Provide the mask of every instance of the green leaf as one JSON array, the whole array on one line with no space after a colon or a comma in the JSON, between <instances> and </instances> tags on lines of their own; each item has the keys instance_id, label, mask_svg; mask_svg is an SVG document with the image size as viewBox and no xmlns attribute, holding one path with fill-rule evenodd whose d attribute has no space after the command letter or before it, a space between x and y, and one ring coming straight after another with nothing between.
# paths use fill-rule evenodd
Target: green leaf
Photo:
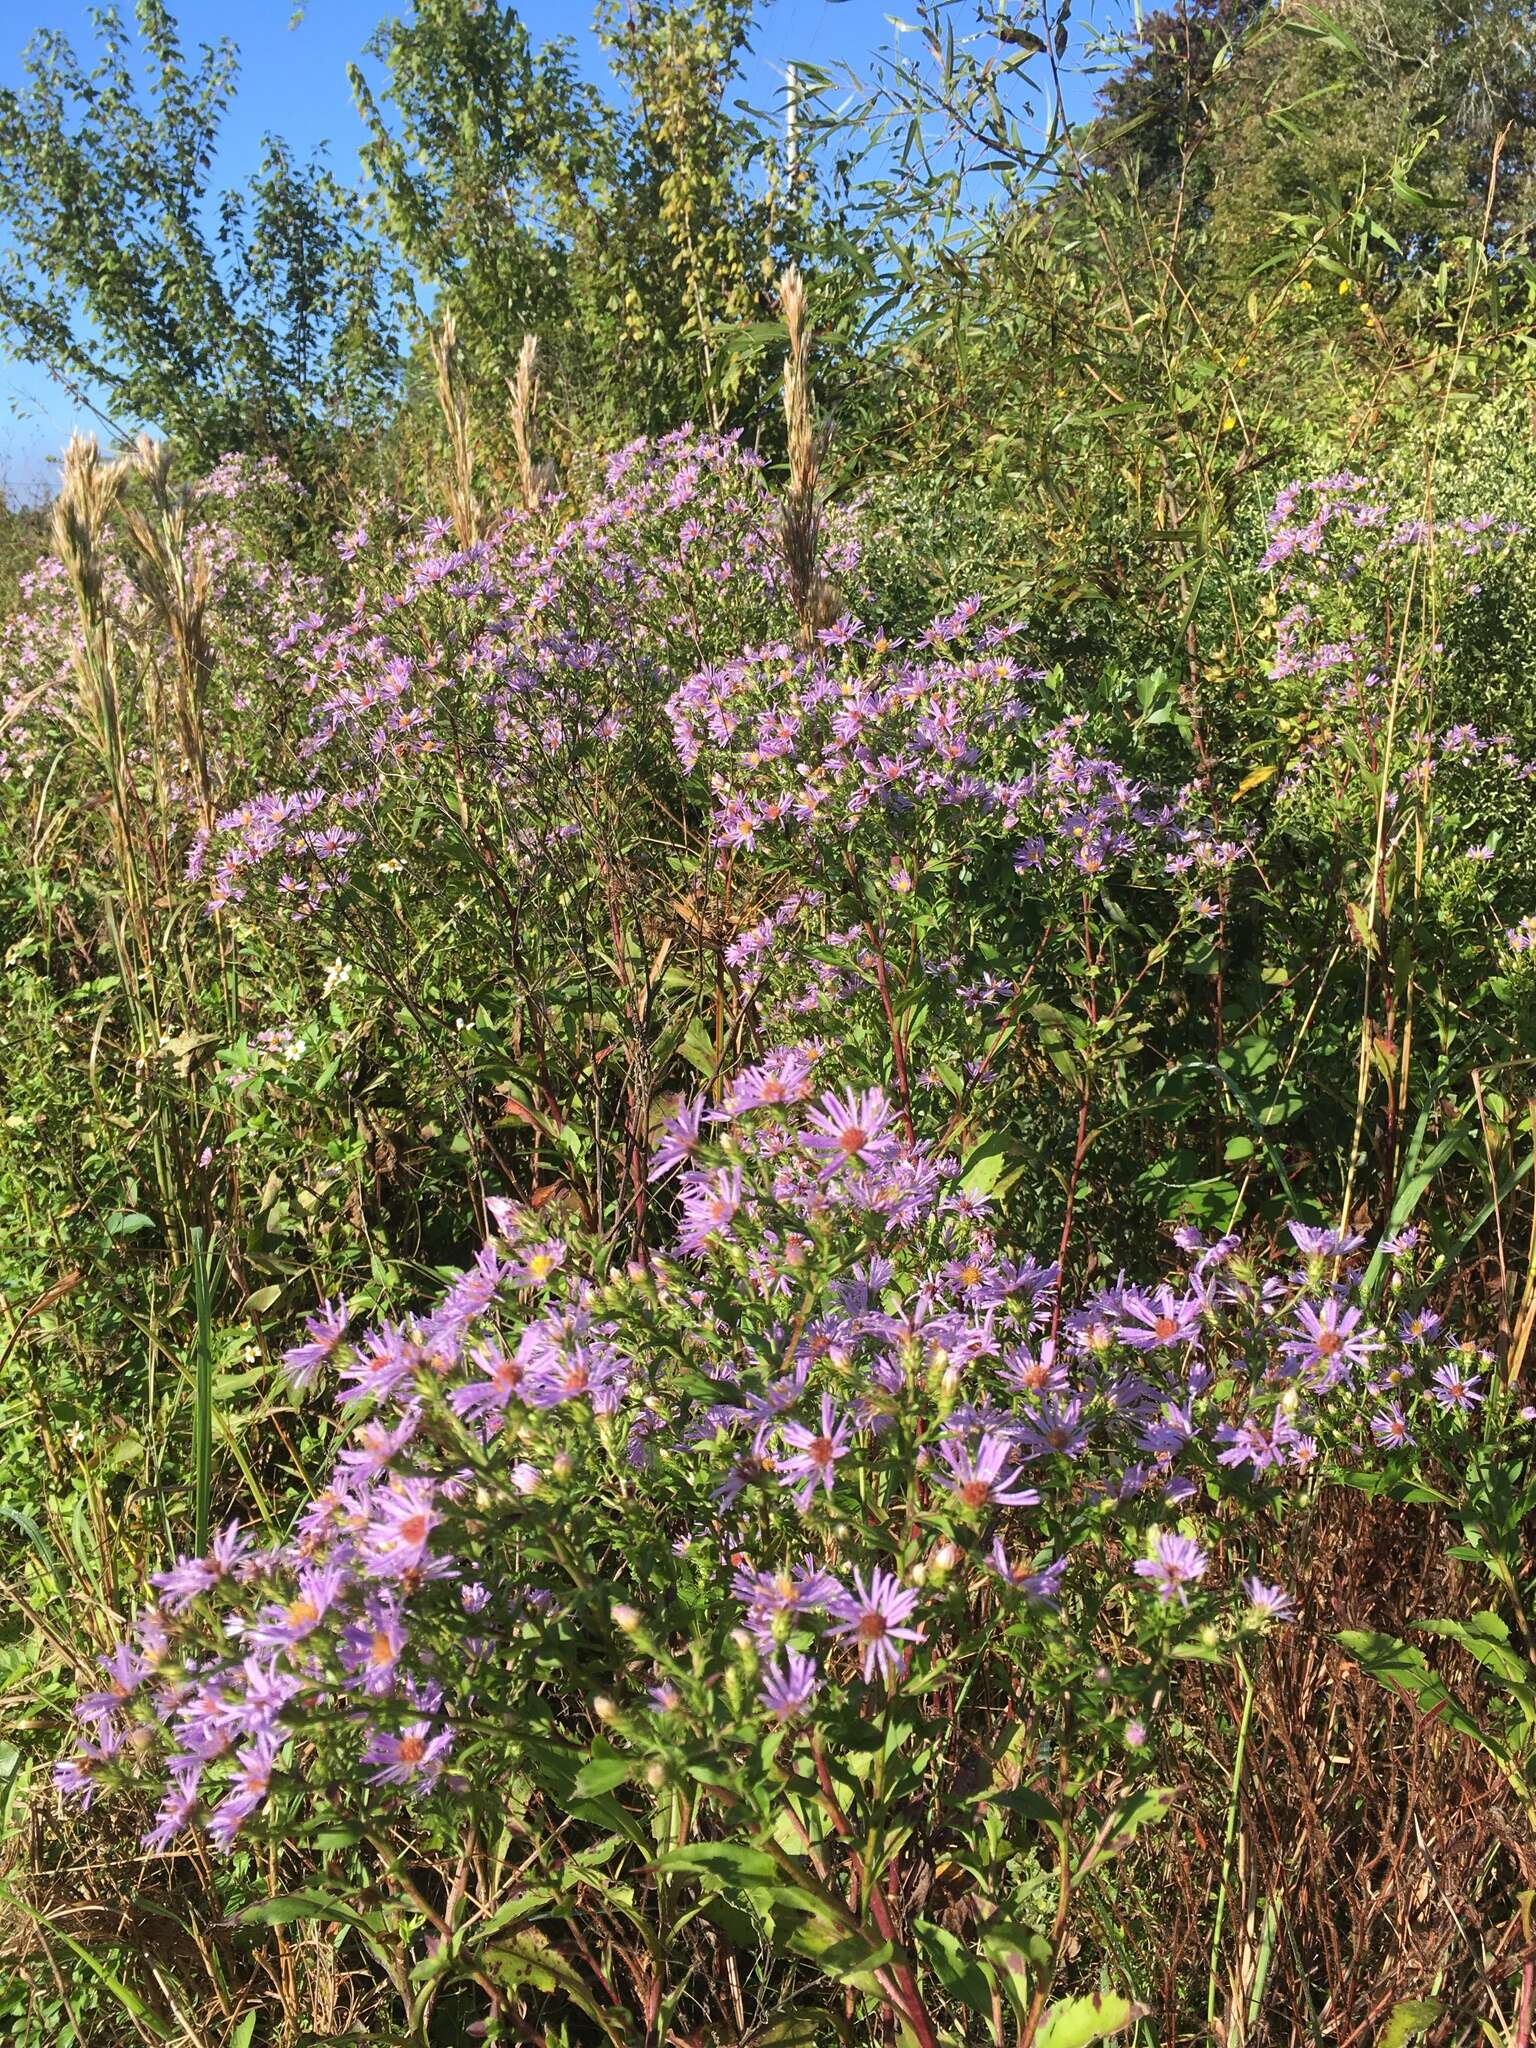
<instances>
[{"instance_id":1,"label":"green leaf","mask_svg":"<svg viewBox=\"0 0 1536 2048\"><path fill-rule=\"evenodd\" d=\"M813 1962L823 1975L839 1983L849 1983L868 1994L878 1990L874 1974L895 1959L893 1944L834 1925L824 1918L798 1922L784 1937L782 1947Z\"/></svg>"},{"instance_id":2,"label":"green leaf","mask_svg":"<svg viewBox=\"0 0 1536 2048\"><path fill-rule=\"evenodd\" d=\"M1431 1671L1422 1653L1399 1639L1374 1632L1343 1631L1337 1640L1359 1663L1363 1670L1385 1688L1411 1700L1425 1715L1432 1715L1494 1754L1494 1749L1484 1731L1463 1711Z\"/></svg>"},{"instance_id":3,"label":"green leaf","mask_svg":"<svg viewBox=\"0 0 1536 2048\"><path fill-rule=\"evenodd\" d=\"M1002 1135L992 1134L983 1139L967 1158L962 1169L961 1186L969 1193L983 1195L991 1193L1006 1166L1007 1145Z\"/></svg>"},{"instance_id":4,"label":"green leaf","mask_svg":"<svg viewBox=\"0 0 1536 2048\"><path fill-rule=\"evenodd\" d=\"M720 1882L742 1885L773 1883L781 1877L780 1865L766 1852L741 1843L717 1842L696 1844L667 1851L655 1861L657 1870L685 1872L713 1878Z\"/></svg>"},{"instance_id":5,"label":"green leaf","mask_svg":"<svg viewBox=\"0 0 1536 2048\"><path fill-rule=\"evenodd\" d=\"M1106 1818L1104 1854L1117 1854L1145 1827L1164 1821L1171 1812L1175 1795L1171 1787L1147 1786L1130 1792Z\"/></svg>"},{"instance_id":6,"label":"green leaf","mask_svg":"<svg viewBox=\"0 0 1536 2048\"><path fill-rule=\"evenodd\" d=\"M1442 2002L1433 1998L1403 2000L1395 2005L1376 2039L1376 2048L1406 2048L1406 2044L1427 2029L1440 2015L1444 2009Z\"/></svg>"},{"instance_id":7,"label":"green leaf","mask_svg":"<svg viewBox=\"0 0 1536 2048\"><path fill-rule=\"evenodd\" d=\"M912 1928L913 1939L935 1975L949 1993L975 2012L985 2015L991 2011L992 1983L990 1971L968 1950L951 1931L929 1920L919 1917L914 1920Z\"/></svg>"},{"instance_id":8,"label":"green leaf","mask_svg":"<svg viewBox=\"0 0 1536 2048\"><path fill-rule=\"evenodd\" d=\"M106 1229L109 1235L116 1237L134 1234L156 1227L153 1217L142 1212L118 1210L112 1212L106 1219Z\"/></svg>"},{"instance_id":9,"label":"green leaf","mask_svg":"<svg viewBox=\"0 0 1536 2048\"><path fill-rule=\"evenodd\" d=\"M1465 1623L1446 1618L1427 1619L1416 1624L1417 1630L1456 1641L1516 1698L1528 1718L1536 1718L1536 1670L1523 1658L1510 1648L1508 1627L1499 1616L1486 1610L1475 1614Z\"/></svg>"},{"instance_id":10,"label":"green leaf","mask_svg":"<svg viewBox=\"0 0 1536 2048\"><path fill-rule=\"evenodd\" d=\"M583 1766L575 1778L574 1796L584 1799L598 1797L629 1781L633 1766L628 1759L617 1755L595 1756Z\"/></svg>"},{"instance_id":11,"label":"green leaf","mask_svg":"<svg viewBox=\"0 0 1536 2048\"><path fill-rule=\"evenodd\" d=\"M1097 1992L1056 2002L1047 2010L1036 2038L1036 2048L1085 2048L1122 2030L1144 2016L1146 2009L1115 1993Z\"/></svg>"},{"instance_id":12,"label":"green leaf","mask_svg":"<svg viewBox=\"0 0 1536 2048\"><path fill-rule=\"evenodd\" d=\"M379 1922L365 1916L333 1895L319 1891L303 1891L254 1901L232 1917L240 1923L282 1927L298 1922L337 1922L370 1933L378 1932Z\"/></svg>"},{"instance_id":13,"label":"green leaf","mask_svg":"<svg viewBox=\"0 0 1536 2048\"><path fill-rule=\"evenodd\" d=\"M1041 1976L1052 1968L1053 1954L1050 1944L1038 1930L1023 1923L998 1917L982 1925L977 1932L978 1944L989 1960L1010 1977L1028 1977L1031 1972Z\"/></svg>"}]
</instances>

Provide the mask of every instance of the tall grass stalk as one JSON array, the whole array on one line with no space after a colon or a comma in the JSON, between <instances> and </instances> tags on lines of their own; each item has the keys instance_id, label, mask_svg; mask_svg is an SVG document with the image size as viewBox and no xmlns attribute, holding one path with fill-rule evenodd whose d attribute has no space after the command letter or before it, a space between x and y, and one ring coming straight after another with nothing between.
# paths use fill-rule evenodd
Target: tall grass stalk
<instances>
[{"instance_id":1,"label":"tall grass stalk","mask_svg":"<svg viewBox=\"0 0 1536 2048\"><path fill-rule=\"evenodd\" d=\"M195 1226L191 1232L191 1277L196 1319L193 1430L193 1465L195 1512L195 1542L198 1555L206 1553L209 1531L212 1456L213 1356L209 1270L204 1230Z\"/></svg>"},{"instance_id":2,"label":"tall grass stalk","mask_svg":"<svg viewBox=\"0 0 1536 2048\"><path fill-rule=\"evenodd\" d=\"M533 456L533 434L540 389L537 371L538 342L536 335L524 334L516 374L509 381L509 391L512 401L511 428L517 464L520 498L524 510L530 512L538 509L542 496L540 480Z\"/></svg>"},{"instance_id":3,"label":"tall grass stalk","mask_svg":"<svg viewBox=\"0 0 1536 2048\"><path fill-rule=\"evenodd\" d=\"M820 558L821 520L818 486L826 438L816 422L809 367L811 330L807 293L799 270L791 265L779 280L779 296L788 342L783 381L783 399L787 433L789 482L781 515L782 544L791 597L807 647L812 646L827 600Z\"/></svg>"},{"instance_id":4,"label":"tall grass stalk","mask_svg":"<svg viewBox=\"0 0 1536 2048\"><path fill-rule=\"evenodd\" d=\"M474 483L474 443L469 401L453 316L446 311L437 330L428 335L437 399L447 435L449 459L448 503L460 547L469 548L482 536L482 514Z\"/></svg>"}]
</instances>

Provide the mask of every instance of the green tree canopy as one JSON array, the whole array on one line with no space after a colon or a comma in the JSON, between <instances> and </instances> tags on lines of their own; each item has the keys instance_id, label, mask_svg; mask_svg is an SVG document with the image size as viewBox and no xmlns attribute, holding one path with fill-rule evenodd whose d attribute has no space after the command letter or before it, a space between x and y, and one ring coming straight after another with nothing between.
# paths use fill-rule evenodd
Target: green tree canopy
<instances>
[{"instance_id":1,"label":"green tree canopy","mask_svg":"<svg viewBox=\"0 0 1536 2048\"><path fill-rule=\"evenodd\" d=\"M209 178L220 122L235 87L239 57L228 40L204 49L194 65L185 56L164 0L136 0L136 38L111 10L96 13L97 61L89 70L65 36L44 31L28 45L25 87L0 91L0 218L10 243L0 257L0 312L11 354L39 366L83 399L102 402L119 425L155 422L208 462L230 449L296 453L304 443L373 416L395 387L396 349L380 286L380 253L367 237L357 201L322 163L299 164L281 141L268 137L257 174L239 191L213 193Z\"/></svg>"}]
</instances>

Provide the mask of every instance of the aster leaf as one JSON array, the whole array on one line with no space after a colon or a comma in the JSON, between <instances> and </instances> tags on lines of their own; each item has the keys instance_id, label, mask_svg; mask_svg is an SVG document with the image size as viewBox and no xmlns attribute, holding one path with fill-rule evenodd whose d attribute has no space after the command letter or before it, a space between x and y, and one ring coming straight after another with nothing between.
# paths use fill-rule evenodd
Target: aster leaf
<instances>
[{"instance_id":1,"label":"aster leaf","mask_svg":"<svg viewBox=\"0 0 1536 2048\"><path fill-rule=\"evenodd\" d=\"M913 1938L935 1975L950 1993L970 2009L983 2015L990 2014L993 1985L990 1968L966 1948L952 1931L928 1919L917 1917L912 1924Z\"/></svg>"},{"instance_id":2,"label":"aster leaf","mask_svg":"<svg viewBox=\"0 0 1536 2048\"><path fill-rule=\"evenodd\" d=\"M1432 1715L1487 1750L1490 1741L1478 1724L1457 1704L1440 1680L1434 1676L1421 1652L1396 1638L1373 1631L1342 1631L1337 1640L1376 1682L1410 1700L1424 1715Z\"/></svg>"},{"instance_id":3,"label":"aster leaf","mask_svg":"<svg viewBox=\"0 0 1536 2048\"><path fill-rule=\"evenodd\" d=\"M1036 2038L1037 2048L1084 2048L1123 2030L1144 2016L1145 2009L1118 1993L1095 1992L1053 2003L1046 2013Z\"/></svg>"},{"instance_id":4,"label":"aster leaf","mask_svg":"<svg viewBox=\"0 0 1536 2048\"><path fill-rule=\"evenodd\" d=\"M1427 2029L1444 2011L1442 2002L1433 1998L1401 2000L1393 2008L1376 2040L1376 2048L1407 2048L1408 2043Z\"/></svg>"}]
</instances>

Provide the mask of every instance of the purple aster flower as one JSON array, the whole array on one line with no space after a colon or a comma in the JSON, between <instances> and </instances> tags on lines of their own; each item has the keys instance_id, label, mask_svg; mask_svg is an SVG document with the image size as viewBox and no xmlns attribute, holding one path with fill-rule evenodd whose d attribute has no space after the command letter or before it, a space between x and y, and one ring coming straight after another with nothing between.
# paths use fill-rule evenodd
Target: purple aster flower
<instances>
[{"instance_id":1,"label":"purple aster flower","mask_svg":"<svg viewBox=\"0 0 1536 2048\"><path fill-rule=\"evenodd\" d=\"M1134 1563L1133 1574L1154 1584L1160 1600L1166 1604L1176 1601L1182 1606L1188 1605L1188 1586L1203 1576L1208 1567L1209 1558L1194 1539L1167 1532L1159 1532L1154 1541L1152 1556Z\"/></svg>"},{"instance_id":2,"label":"purple aster flower","mask_svg":"<svg viewBox=\"0 0 1536 2048\"><path fill-rule=\"evenodd\" d=\"M1378 1248L1386 1256L1395 1258L1405 1255L1417 1247L1422 1235L1421 1226L1414 1224L1391 1236L1382 1239Z\"/></svg>"},{"instance_id":3,"label":"purple aster flower","mask_svg":"<svg viewBox=\"0 0 1536 2048\"><path fill-rule=\"evenodd\" d=\"M1281 1343L1281 1354L1293 1360L1324 1390L1337 1384L1353 1368L1363 1367L1382 1341L1369 1326L1363 1326L1362 1310L1331 1297L1318 1308L1304 1299L1296 1304L1295 1315L1298 1328Z\"/></svg>"},{"instance_id":4,"label":"purple aster flower","mask_svg":"<svg viewBox=\"0 0 1536 2048\"><path fill-rule=\"evenodd\" d=\"M1410 1430L1401 1403L1392 1402L1370 1419L1370 1430L1374 1442L1383 1449L1394 1450L1412 1446L1415 1440Z\"/></svg>"},{"instance_id":5,"label":"purple aster flower","mask_svg":"<svg viewBox=\"0 0 1536 2048\"><path fill-rule=\"evenodd\" d=\"M1199 1342L1206 1303L1201 1295L1179 1296L1167 1285L1162 1285L1151 1298L1130 1289L1121 1295L1120 1318L1116 1333L1123 1342L1142 1351L1182 1347Z\"/></svg>"},{"instance_id":6,"label":"purple aster flower","mask_svg":"<svg viewBox=\"0 0 1536 2048\"><path fill-rule=\"evenodd\" d=\"M1035 1488L1021 1484L1018 1468L1010 1463L1011 1453L1008 1440L996 1431L984 1431L973 1454L965 1444L950 1440L940 1443L939 1455L947 1470L946 1486L966 1509L975 1511L990 1505L1020 1507L1037 1505L1041 1496Z\"/></svg>"},{"instance_id":7,"label":"purple aster flower","mask_svg":"<svg viewBox=\"0 0 1536 2048\"><path fill-rule=\"evenodd\" d=\"M831 1090L823 1094L820 1105L809 1112L801 1139L807 1151L824 1156L823 1172L832 1173L847 1165L876 1165L888 1154L892 1142L888 1134L893 1111L882 1089L875 1088L858 1095L850 1091L841 1101Z\"/></svg>"},{"instance_id":8,"label":"purple aster flower","mask_svg":"<svg viewBox=\"0 0 1536 2048\"><path fill-rule=\"evenodd\" d=\"M730 1085L720 1117L726 1118L764 1108L776 1108L804 1100L810 1092L811 1061L799 1050L791 1048L776 1053L760 1064L744 1070Z\"/></svg>"},{"instance_id":9,"label":"purple aster flower","mask_svg":"<svg viewBox=\"0 0 1536 2048\"><path fill-rule=\"evenodd\" d=\"M1431 1397L1443 1410L1469 1412L1484 1400L1481 1376L1471 1373L1453 1357L1439 1365L1432 1375Z\"/></svg>"},{"instance_id":10,"label":"purple aster flower","mask_svg":"<svg viewBox=\"0 0 1536 2048\"><path fill-rule=\"evenodd\" d=\"M1284 1465L1292 1449L1299 1440L1295 1427L1284 1411L1277 1409L1267 1426L1258 1414L1250 1414L1238 1425L1220 1424L1216 1432L1216 1441L1224 1447L1218 1451L1218 1463L1231 1469L1248 1464L1256 1474Z\"/></svg>"},{"instance_id":11,"label":"purple aster flower","mask_svg":"<svg viewBox=\"0 0 1536 2048\"><path fill-rule=\"evenodd\" d=\"M75 1709L76 1717L86 1721L101 1721L125 1705L150 1670L149 1662L125 1644L119 1644L111 1654L99 1660L108 1677L108 1686L81 1699Z\"/></svg>"},{"instance_id":12,"label":"purple aster flower","mask_svg":"<svg viewBox=\"0 0 1536 2048\"><path fill-rule=\"evenodd\" d=\"M1066 1392L1068 1380L1065 1364L1058 1358L1056 1344L1051 1338L1045 1338L1036 1354L1021 1344L1005 1352L1002 1376L1009 1384L1027 1396L1055 1395Z\"/></svg>"},{"instance_id":13,"label":"purple aster flower","mask_svg":"<svg viewBox=\"0 0 1536 2048\"><path fill-rule=\"evenodd\" d=\"M506 1278L515 1286L545 1286L565 1261L567 1247L559 1239L521 1248L506 1269Z\"/></svg>"},{"instance_id":14,"label":"purple aster flower","mask_svg":"<svg viewBox=\"0 0 1536 2048\"><path fill-rule=\"evenodd\" d=\"M207 1557L197 1559L181 1556L174 1567L163 1573L151 1575L150 1584L165 1597L165 1606L173 1613L180 1613L197 1597L235 1572L250 1550L250 1539L242 1534L239 1521L232 1521L211 1540Z\"/></svg>"},{"instance_id":15,"label":"purple aster flower","mask_svg":"<svg viewBox=\"0 0 1536 2048\"><path fill-rule=\"evenodd\" d=\"M1419 1345L1429 1343L1441 1329L1443 1318L1437 1313L1423 1306L1401 1317L1398 1326L1399 1337L1405 1345Z\"/></svg>"},{"instance_id":16,"label":"purple aster flower","mask_svg":"<svg viewBox=\"0 0 1536 2048\"><path fill-rule=\"evenodd\" d=\"M733 1572L732 1593L746 1610L748 1628L766 1649L779 1640L779 1630L786 1629L789 1618L811 1609L826 1608L840 1591L837 1581L806 1556L798 1573L786 1567L772 1573L758 1572L743 1564Z\"/></svg>"},{"instance_id":17,"label":"purple aster flower","mask_svg":"<svg viewBox=\"0 0 1536 2048\"><path fill-rule=\"evenodd\" d=\"M872 1682L877 1668L888 1681L895 1681L903 1653L897 1645L922 1640L922 1630L905 1626L920 1597L915 1589L902 1589L894 1573L877 1565L867 1577L855 1569L852 1592L841 1591L828 1606L834 1620L828 1632L852 1642L858 1650L864 1680Z\"/></svg>"},{"instance_id":18,"label":"purple aster flower","mask_svg":"<svg viewBox=\"0 0 1536 2048\"><path fill-rule=\"evenodd\" d=\"M170 1774L174 1782L168 1788L153 1824L141 1837L141 1845L152 1853L163 1853L191 1822L199 1807L199 1788L203 1766L199 1758L177 1757L170 1763Z\"/></svg>"},{"instance_id":19,"label":"purple aster flower","mask_svg":"<svg viewBox=\"0 0 1536 2048\"><path fill-rule=\"evenodd\" d=\"M434 1734L431 1720L421 1719L409 1724L398 1734L375 1730L363 1751L362 1763L376 1767L370 1773L369 1782L376 1785L414 1785L420 1790L427 1790L434 1783L453 1744L453 1731L445 1728Z\"/></svg>"},{"instance_id":20,"label":"purple aster flower","mask_svg":"<svg viewBox=\"0 0 1536 2048\"><path fill-rule=\"evenodd\" d=\"M288 1603L267 1605L258 1621L249 1625L244 1632L246 1641L254 1647L268 1649L291 1647L313 1633L349 1580L349 1574L342 1568L332 1565L303 1569L298 1573L296 1596Z\"/></svg>"},{"instance_id":21,"label":"purple aster flower","mask_svg":"<svg viewBox=\"0 0 1536 2048\"><path fill-rule=\"evenodd\" d=\"M1310 1225L1293 1220L1287 1222L1286 1228L1299 1248L1307 1257L1328 1258L1342 1256L1360 1247L1364 1241L1363 1235L1357 1233L1343 1234L1330 1228Z\"/></svg>"},{"instance_id":22,"label":"purple aster flower","mask_svg":"<svg viewBox=\"0 0 1536 2048\"><path fill-rule=\"evenodd\" d=\"M653 1154L649 1175L651 1181L662 1179L680 1167L691 1164L698 1150L705 1107L704 1097L700 1096L680 1103L676 1112L663 1123L662 1134Z\"/></svg>"},{"instance_id":23,"label":"purple aster flower","mask_svg":"<svg viewBox=\"0 0 1536 2048\"><path fill-rule=\"evenodd\" d=\"M1059 1607L1061 1585L1069 1560L1064 1556L1041 1568L1012 1563L1007 1556L1001 1537L995 1540L989 1559L992 1568L1006 1584L1023 1595L1030 1604L1052 1609Z\"/></svg>"},{"instance_id":24,"label":"purple aster flower","mask_svg":"<svg viewBox=\"0 0 1536 2048\"><path fill-rule=\"evenodd\" d=\"M308 1389L341 1344L348 1326L349 1312L345 1302L339 1299L335 1302L323 1302L319 1312L304 1319L309 1341L283 1354L283 1362L291 1382L299 1390Z\"/></svg>"},{"instance_id":25,"label":"purple aster flower","mask_svg":"<svg viewBox=\"0 0 1536 2048\"><path fill-rule=\"evenodd\" d=\"M282 1734L274 1731L262 1733L238 1751L236 1759L237 1770L229 1790L207 1823L207 1833L216 1846L227 1851L244 1820L266 1800L278 1753L284 1739Z\"/></svg>"},{"instance_id":26,"label":"purple aster flower","mask_svg":"<svg viewBox=\"0 0 1536 2048\"><path fill-rule=\"evenodd\" d=\"M367 1421L357 1429L352 1446L342 1449L336 1460L337 1472L345 1476L345 1483L355 1486L375 1481L381 1477L392 1460L415 1436L420 1417L419 1407L412 1402L402 1411L400 1419L393 1429L378 1421Z\"/></svg>"},{"instance_id":27,"label":"purple aster flower","mask_svg":"<svg viewBox=\"0 0 1536 2048\"><path fill-rule=\"evenodd\" d=\"M1036 1412L1025 1414L1016 1426L1016 1436L1027 1457L1038 1458L1054 1453L1071 1459L1081 1455L1088 1445L1089 1431L1082 1421L1083 1403L1077 1396L1065 1401L1052 1396L1042 1400Z\"/></svg>"},{"instance_id":28,"label":"purple aster flower","mask_svg":"<svg viewBox=\"0 0 1536 2048\"><path fill-rule=\"evenodd\" d=\"M712 1237L730 1238L732 1224L743 1198L743 1176L739 1166L695 1176L686 1184L683 1193L683 1214L677 1242L679 1251L685 1254L696 1254L704 1249Z\"/></svg>"},{"instance_id":29,"label":"purple aster flower","mask_svg":"<svg viewBox=\"0 0 1536 2048\"><path fill-rule=\"evenodd\" d=\"M362 1619L351 1622L342 1630L338 1645L339 1662L349 1675L350 1685L378 1697L393 1690L398 1661L407 1639L397 1608L387 1601L371 1601Z\"/></svg>"},{"instance_id":30,"label":"purple aster flower","mask_svg":"<svg viewBox=\"0 0 1536 2048\"><path fill-rule=\"evenodd\" d=\"M442 1518L435 1506L433 1483L423 1478L405 1477L392 1480L387 1488L373 1496L369 1523L363 1532L360 1549L361 1568L367 1576L377 1578L403 1578L422 1569L426 1561L428 1539Z\"/></svg>"},{"instance_id":31,"label":"purple aster flower","mask_svg":"<svg viewBox=\"0 0 1536 2048\"><path fill-rule=\"evenodd\" d=\"M793 1421L783 1425L782 1435L794 1454L778 1461L778 1475L782 1486L798 1485L794 1504L803 1513L808 1508L818 1485L829 1494L834 1490L836 1461L848 1454L850 1418L836 1416L830 1395L821 1395L819 1430Z\"/></svg>"},{"instance_id":32,"label":"purple aster flower","mask_svg":"<svg viewBox=\"0 0 1536 2048\"><path fill-rule=\"evenodd\" d=\"M781 1659L768 1663L764 1668L759 1694L760 1703L781 1723L801 1715L820 1690L820 1680L814 1658L790 1648L785 1651Z\"/></svg>"},{"instance_id":33,"label":"purple aster flower","mask_svg":"<svg viewBox=\"0 0 1536 2048\"><path fill-rule=\"evenodd\" d=\"M1256 1574L1243 1581L1243 1589L1255 1618L1264 1621L1290 1621L1293 1617L1294 1610L1291 1596L1283 1587L1265 1582Z\"/></svg>"}]
</instances>

